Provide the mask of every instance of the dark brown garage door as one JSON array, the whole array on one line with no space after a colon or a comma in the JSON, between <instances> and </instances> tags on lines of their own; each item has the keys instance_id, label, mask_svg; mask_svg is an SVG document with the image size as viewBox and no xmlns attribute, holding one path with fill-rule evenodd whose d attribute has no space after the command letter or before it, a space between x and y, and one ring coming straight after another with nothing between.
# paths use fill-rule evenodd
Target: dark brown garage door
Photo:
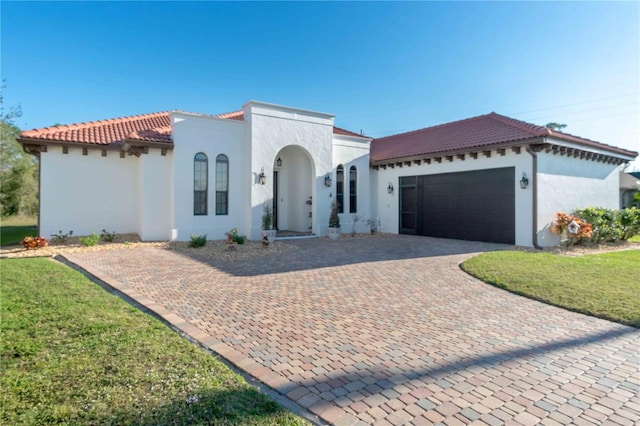
<instances>
[{"instance_id":1,"label":"dark brown garage door","mask_svg":"<svg viewBox=\"0 0 640 426\"><path fill-rule=\"evenodd\" d=\"M515 167L475 171L404 177L400 178L400 233L477 241L515 244Z\"/></svg>"}]
</instances>

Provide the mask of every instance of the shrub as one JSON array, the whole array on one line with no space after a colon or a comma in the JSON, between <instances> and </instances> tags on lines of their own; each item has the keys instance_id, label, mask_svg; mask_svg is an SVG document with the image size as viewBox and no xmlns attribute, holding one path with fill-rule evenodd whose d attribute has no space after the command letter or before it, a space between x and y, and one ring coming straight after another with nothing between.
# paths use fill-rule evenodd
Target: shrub
<instances>
[{"instance_id":1,"label":"shrub","mask_svg":"<svg viewBox=\"0 0 640 426\"><path fill-rule=\"evenodd\" d=\"M207 241L207 236L206 234L202 235L198 235L192 234L190 237L190 241L188 245L189 247L196 248L205 246Z\"/></svg>"},{"instance_id":2,"label":"shrub","mask_svg":"<svg viewBox=\"0 0 640 426\"><path fill-rule=\"evenodd\" d=\"M620 224L621 232L621 239L626 240L636 235L640 234L640 209L634 207L627 208L618 211L617 218Z\"/></svg>"},{"instance_id":3,"label":"shrub","mask_svg":"<svg viewBox=\"0 0 640 426\"><path fill-rule=\"evenodd\" d=\"M237 228L232 228L231 231L230 231L225 234L227 237L227 242L230 243L244 244L245 240L246 240L246 236L238 234Z\"/></svg>"},{"instance_id":4,"label":"shrub","mask_svg":"<svg viewBox=\"0 0 640 426\"><path fill-rule=\"evenodd\" d=\"M91 233L90 235L82 237L79 238L80 242L85 246L88 247L97 245L100 240L100 236L94 233Z\"/></svg>"},{"instance_id":5,"label":"shrub","mask_svg":"<svg viewBox=\"0 0 640 426\"><path fill-rule=\"evenodd\" d=\"M25 249L30 250L36 250L40 248L46 247L48 244L45 238L41 237L37 237L27 236L21 242L21 244Z\"/></svg>"},{"instance_id":6,"label":"shrub","mask_svg":"<svg viewBox=\"0 0 640 426\"><path fill-rule=\"evenodd\" d=\"M604 242L613 242L619 240L626 240L639 233L640 233L640 210L635 207L618 210L614 210L596 207L588 207L588 208L576 210L574 214L583 220L590 222L593 227L593 234L590 240L595 243Z\"/></svg>"},{"instance_id":7,"label":"shrub","mask_svg":"<svg viewBox=\"0 0 640 426\"><path fill-rule=\"evenodd\" d=\"M591 238L593 232L591 224L575 216L569 215L563 212L556 213L554 222L551 228L552 232L567 239L562 241L569 245L579 244L588 240Z\"/></svg>"},{"instance_id":8,"label":"shrub","mask_svg":"<svg viewBox=\"0 0 640 426\"><path fill-rule=\"evenodd\" d=\"M68 233L63 234L61 230L56 234L52 234L51 237L51 242L53 243L57 243L64 244L66 241L68 237L72 236L73 232L72 230L68 231Z\"/></svg>"},{"instance_id":9,"label":"shrub","mask_svg":"<svg viewBox=\"0 0 640 426\"><path fill-rule=\"evenodd\" d=\"M590 239L591 242L598 243L602 241L615 241L620 239L620 233L616 226L615 215L614 211L602 208L590 207L573 211L575 215L591 223L594 231Z\"/></svg>"},{"instance_id":10,"label":"shrub","mask_svg":"<svg viewBox=\"0 0 640 426\"><path fill-rule=\"evenodd\" d=\"M110 233L105 230L107 229L103 229L101 234L100 237L102 241L109 242L113 242L116 236L116 235L115 231L114 231Z\"/></svg>"},{"instance_id":11,"label":"shrub","mask_svg":"<svg viewBox=\"0 0 640 426\"><path fill-rule=\"evenodd\" d=\"M266 231L267 230L271 230L272 228L273 216L273 212L271 204L267 201L264 205L263 209L262 222L262 229Z\"/></svg>"},{"instance_id":12,"label":"shrub","mask_svg":"<svg viewBox=\"0 0 640 426\"><path fill-rule=\"evenodd\" d=\"M336 228L340 228L340 220L338 214L338 206L337 202L333 201L331 205L331 211L329 219L329 227Z\"/></svg>"}]
</instances>

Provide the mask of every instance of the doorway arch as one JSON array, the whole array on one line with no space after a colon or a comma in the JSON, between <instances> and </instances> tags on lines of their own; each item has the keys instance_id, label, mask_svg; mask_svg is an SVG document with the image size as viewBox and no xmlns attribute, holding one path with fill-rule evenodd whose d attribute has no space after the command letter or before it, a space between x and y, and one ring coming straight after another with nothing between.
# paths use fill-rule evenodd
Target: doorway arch
<instances>
[{"instance_id":1,"label":"doorway arch","mask_svg":"<svg viewBox=\"0 0 640 426\"><path fill-rule=\"evenodd\" d=\"M314 218L314 205L313 201L315 168L313 160L307 150L297 145L290 145L281 149L274 159L273 195L274 223L280 234L309 234L313 233L315 223Z\"/></svg>"}]
</instances>

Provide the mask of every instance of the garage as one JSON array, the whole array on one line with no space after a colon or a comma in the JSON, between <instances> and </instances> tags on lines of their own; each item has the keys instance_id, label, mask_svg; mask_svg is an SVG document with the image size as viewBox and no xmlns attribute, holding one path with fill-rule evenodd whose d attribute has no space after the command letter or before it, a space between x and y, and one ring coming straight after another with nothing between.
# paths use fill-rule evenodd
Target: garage
<instances>
[{"instance_id":1,"label":"garage","mask_svg":"<svg viewBox=\"0 0 640 426\"><path fill-rule=\"evenodd\" d=\"M511 244L515 244L515 167L507 167L472 171L400 177L399 229L400 233L435 237Z\"/></svg>"}]
</instances>

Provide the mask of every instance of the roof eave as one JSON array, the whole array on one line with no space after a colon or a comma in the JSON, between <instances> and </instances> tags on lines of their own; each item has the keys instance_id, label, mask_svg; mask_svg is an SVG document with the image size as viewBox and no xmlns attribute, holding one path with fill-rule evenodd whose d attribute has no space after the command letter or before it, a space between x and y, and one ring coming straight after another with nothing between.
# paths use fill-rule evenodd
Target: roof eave
<instances>
[{"instance_id":1,"label":"roof eave","mask_svg":"<svg viewBox=\"0 0 640 426\"><path fill-rule=\"evenodd\" d=\"M33 138L18 137L16 140L24 147L27 146L57 146L78 147L102 149L115 150L121 150L125 149L126 144L138 146L158 147L161 148L173 149L174 145L173 142L147 141L143 140L127 139L123 141L102 144L94 143L71 141L56 140Z\"/></svg>"},{"instance_id":2,"label":"roof eave","mask_svg":"<svg viewBox=\"0 0 640 426\"><path fill-rule=\"evenodd\" d=\"M509 148L519 146L544 144L544 138L537 137L532 139L525 139L499 143L452 150L446 150L406 156L390 158L376 161L370 161L370 167L378 166L416 160L427 159L465 154L505 148Z\"/></svg>"}]
</instances>

